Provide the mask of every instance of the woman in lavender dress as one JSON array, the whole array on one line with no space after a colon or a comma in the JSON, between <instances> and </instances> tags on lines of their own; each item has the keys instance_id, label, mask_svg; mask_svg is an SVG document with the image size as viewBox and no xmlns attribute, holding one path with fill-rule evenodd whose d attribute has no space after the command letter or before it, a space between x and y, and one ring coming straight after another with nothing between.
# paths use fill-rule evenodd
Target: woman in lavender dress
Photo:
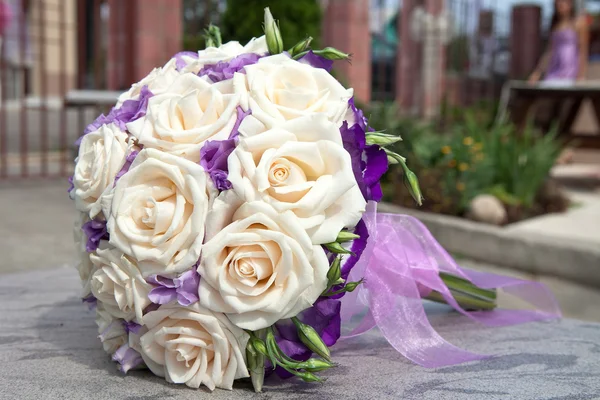
<instances>
[{"instance_id":1,"label":"woman in lavender dress","mask_svg":"<svg viewBox=\"0 0 600 400\"><path fill-rule=\"evenodd\" d=\"M530 75L529 83L535 83L542 79L549 83L557 83L570 84L577 80L584 80L586 75L588 60L589 34L587 24L584 18L577 18L574 0L555 0L554 7L554 13L551 24L551 34L548 48L542 57L535 71Z\"/></svg>"}]
</instances>

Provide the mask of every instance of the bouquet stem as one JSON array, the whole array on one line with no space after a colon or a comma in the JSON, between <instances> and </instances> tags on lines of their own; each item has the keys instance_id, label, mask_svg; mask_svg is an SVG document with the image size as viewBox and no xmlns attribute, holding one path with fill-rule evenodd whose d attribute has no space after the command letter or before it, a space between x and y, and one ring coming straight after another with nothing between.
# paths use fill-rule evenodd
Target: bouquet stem
<instances>
[{"instance_id":1,"label":"bouquet stem","mask_svg":"<svg viewBox=\"0 0 600 400\"><path fill-rule=\"evenodd\" d=\"M248 354L248 358L250 374L251 381L254 389L256 393L262 392L263 385L265 376L265 356L259 352L257 352L253 355ZM266 329L262 329L254 333L260 339L264 341L266 334Z\"/></svg>"},{"instance_id":2,"label":"bouquet stem","mask_svg":"<svg viewBox=\"0 0 600 400\"><path fill-rule=\"evenodd\" d=\"M482 311L495 309L497 305L497 295L496 290L483 289L476 286L467 280L456 276L444 273L440 273L440 277L448 288L454 298L460 306L469 311ZM432 291L425 299L440 303L447 304L447 302L438 291Z\"/></svg>"}]
</instances>

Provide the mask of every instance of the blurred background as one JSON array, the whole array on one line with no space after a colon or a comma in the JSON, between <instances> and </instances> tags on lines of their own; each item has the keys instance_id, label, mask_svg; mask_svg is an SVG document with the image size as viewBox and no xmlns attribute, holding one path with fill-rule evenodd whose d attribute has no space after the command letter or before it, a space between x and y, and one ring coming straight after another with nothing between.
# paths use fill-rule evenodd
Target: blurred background
<instances>
[{"instance_id":1,"label":"blurred background","mask_svg":"<svg viewBox=\"0 0 600 400\"><path fill-rule=\"evenodd\" d=\"M400 168L391 168L385 179L385 210L415 214L427 224L438 240L466 266L547 282L557 295L568 317L600 321L600 260L600 1L556 0L151 0L0 0L0 237L0 274L74 264L70 222L75 211L67 196L67 178L72 175L76 139L97 115L110 109L120 93L181 50L202 50L204 29L210 22L221 27L224 40L246 41L260 35L264 6L270 6L289 47L310 34L318 46L332 46L353 54L352 63L338 62L333 73L344 85L351 86L375 129L403 136L396 149L419 176L426 203L417 209L404 186ZM570 65L575 72L562 74Z\"/></svg>"}]
</instances>

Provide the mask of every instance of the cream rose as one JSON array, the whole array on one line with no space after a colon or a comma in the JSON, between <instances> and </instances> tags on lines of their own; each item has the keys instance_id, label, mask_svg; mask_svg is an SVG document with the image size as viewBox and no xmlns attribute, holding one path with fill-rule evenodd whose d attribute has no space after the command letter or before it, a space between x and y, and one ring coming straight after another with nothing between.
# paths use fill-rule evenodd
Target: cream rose
<instances>
[{"instance_id":1,"label":"cream rose","mask_svg":"<svg viewBox=\"0 0 600 400\"><path fill-rule=\"evenodd\" d=\"M249 336L242 330L233 326L223 314L214 313L196 303L186 308L175 304L162 305L158 310L148 313L145 317L145 323L148 330L140 339L140 352L146 364L154 374L165 378L168 382L186 385L193 388L203 385L213 391L216 387L232 390L233 380L249 376L245 361L245 349Z\"/></svg>"},{"instance_id":2,"label":"cream rose","mask_svg":"<svg viewBox=\"0 0 600 400\"><path fill-rule=\"evenodd\" d=\"M216 312L223 312L239 328L255 331L269 326L281 319L293 317L313 304L326 287L329 263L324 251L320 246L314 246L295 215L290 211L279 213L272 207L262 202L244 203L233 215L233 221L205 243L198 272L201 276L199 291L200 304ZM209 222L222 220L221 215L211 216ZM229 211L225 207L215 214L225 214ZM226 201L233 207L233 203Z\"/></svg>"},{"instance_id":3,"label":"cream rose","mask_svg":"<svg viewBox=\"0 0 600 400\"><path fill-rule=\"evenodd\" d=\"M104 193L112 188L116 176L126 161L127 141L127 134L119 129L117 125L111 123L100 127L99 129L84 136L81 141L73 178L73 187L71 194L79 211L87 213L93 219L101 210L101 198Z\"/></svg>"},{"instance_id":4,"label":"cream rose","mask_svg":"<svg viewBox=\"0 0 600 400\"><path fill-rule=\"evenodd\" d=\"M129 321L133 320L139 324L143 323L143 309L151 303L147 295L153 287L146 282L134 261L117 249L113 248L99 249L90 255L90 259L96 270L91 278L91 290L96 299L102 302L105 309L114 316Z\"/></svg>"},{"instance_id":5,"label":"cream rose","mask_svg":"<svg viewBox=\"0 0 600 400\"><path fill-rule=\"evenodd\" d=\"M111 244L136 260L139 269L144 277L154 274L172 274L185 271L198 262L204 236L204 226L207 211L216 190L207 182L206 173L200 166L190 161L164 153L154 149L143 149L135 159L129 171L119 179L115 187L109 209L105 211Z\"/></svg>"},{"instance_id":6,"label":"cream rose","mask_svg":"<svg viewBox=\"0 0 600 400\"><path fill-rule=\"evenodd\" d=\"M177 71L175 59L170 59L163 67L154 69L145 77L140 81L132 85L130 89L119 96L116 106L118 108L127 100L133 100L138 99L141 91L144 86L147 86L150 91L155 95L161 94L167 91L172 82L181 74Z\"/></svg>"},{"instance_id":7,"label":"cream rose","mask_svg":"<svg viewBox=\"0 0 600 400\"><path fill-rule=\"evenodd\" d=\"M146 148L155 148L171 154L183 157L195 162L200 161L200 150L206 140L223 140L228 138L237 120L237 108L239 104L239 96L233 94L232 82L227 81L211 84L194 74L188 73L180 76L174 80L167 93L153 96L149 101L146 116L127 124L128 130Z\"/></svg>"},{"instance_id":8,"label":"cream rose","mask_svg":"<svg viewBox=\"0 0 600 400\"><path fill-rule=\"evenodd\" d=\"M209 47L198 52L198 58L195 60L190 62L182 71L187 72L198 73L204 66L218 63L219 62L229 61L238 56L243 54L252 53L263 55L268 53L265 35L260 37L251 39L244 47L238 41L231 41L223 44L219 47Z\"/></svg>"},{"instance_id":9,"label":"cream rose","mask_svg":"<svg viewBox=\"0 0 600 400\"><path fill-rule=\"evenodd\" d=\"M360 219L366 208L366 203L356 182L349 153L343 148L339 129L321 113L289 121L262 134L241 139L238 146L228 159L228 180L232 183L233 189L242 199L248 202L260 200L272 205L278 213L290 211L300 218L302 226L306 229L314 245L334 242L338 234L344 227L353 227Z\"/></svg>"},{"instance_id":10,"label":"cream rose","mask_svg":"<svg viewBox=\"0 0 600 400\"><path fill-rule=\"evenodd\" d=\"M110 355L114 354L117 349L128 342L128 335L123 325L122 320L116 318L104 308L102 303L98 301L96 308L96 317L95 321L98 327L99 337L102 343L103 349Z\"/></svg>"},{"instance_id":11,"label":"cream rose","mask_svg":"<svg viewBox=\"0 0 600 400\"><path fill-rule=\"evenodd\" d=\"M353 95L352 89L345 89L336 79L323 69L312 67L294 60L283 54L261 58L257 64L245 66L246 75L238 74L233 78L236 92L241 95L241 105L244 110L252 109L252 115L244 120L240 130L243 135L250 136L274 127L288 120L315 113L324 113L330 121L339 126L342 122L348 107L348 101Z\"/></svg>"}]
</instances>

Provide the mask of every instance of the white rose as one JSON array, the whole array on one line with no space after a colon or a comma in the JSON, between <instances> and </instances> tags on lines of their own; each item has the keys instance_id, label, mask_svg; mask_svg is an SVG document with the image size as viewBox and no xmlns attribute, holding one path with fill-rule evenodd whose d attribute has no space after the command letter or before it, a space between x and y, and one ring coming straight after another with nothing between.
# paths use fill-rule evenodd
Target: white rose
<instances>
[{"instance_id":1,"label":"white rose","mask_svg":"<svg viewBox=\"0 0 600 400\"><path fill-rule=\"evenodd\" d=\"M82 229L83 224L84 224L90 220L86 213L79 213L79 216L74 224L73 233L77 258L77 263L76 267L78 271L82 287L80 298L88 297L91 293L90 279L95 271L95 267L90 259L90 255L87 251L86 244L87 246L87 238Z\"/></svg>"},{"instance_id":2,"label":"white rose","mask_svg":"<svg viewBox=\"0 0 600 400\"><path fill-rule=\"evenodd\" d=\"M313 304L326 287L329 262L322 247L314 245L292 212L279 213L265 202L244 203L235 213L232 222L205 243L198 272L201 276L199 291L200 304L216 312L224 312L237 327L254 331L270 326L278 320L292 317ZM226 208L218 213L227 213ZM221 219L218 214L214 220Z\"/></svg>"},{"instance_id":3,"label":"white rose","mask_svg":"<svg viewBox=\"0 0 600 400\"><path fill-rule=\"evenodd\" d=\"M228 180L232 183L233 189L242 199L248 202L260 200L272 205L279 214L290 210L299 217L303 226L309 234L314 244L322 244L334 241L342 228L354 226L360 219L366 208L366 203L356 182L349 153L343 148L339 129L321 113L289 121L278 127L257 135L241 139L238 146L228 159Z\"/></svg>"},{"instance_id":4,"label":"white rose","mask_svg":"<svg viewBox=\"0 0 600 400\"><path fill-rule=\"evenodd\" d=\"M316 113L325 113L329 120L339 126L342 122L348 107L348 100L353 96L353 90L344 88L336 79L323 69L312 67L294 60L283 54L261 58L258 63L245 67L246 74L237 74L233 79L236 92L241 95L241 105L244 110L252 109L252 115L244 120L240 132L247 136L253 135L274 127L283 122L303 116Z\"/></svg>"},{"instance_id":5,"label":"white rose","mask_svg":"<svg viewBox=\"0 0 600 400\"><path fill-rule=\"evenodd\" d=\"M96 317L95 321L98 327L99 338L100 338L103 347L106 352L111 355L120 347L128 342L128 335L122 323L122 321L116 318L104 308L101 302L98 302L96 309Z\"/></svg>"},{"instance_id":6,"label":"white rose","mask_svg":"<svg viewBox=\"0 0 600 400\"><path fill-rule=\"evenodd\" d=\"M153 287L146 282L134 261L129 258L120 250L112 248L98 249L95 253L91 254L90 258L96 269L91 279L91 291L98 301L102 302L105 309L114 316L129 321L134 321L141 324L143 320L143 309L151 303L147 295Z\"/></svg>"},{"instance_id":7,"label":"white rose","mask_svg":"<svg viewBox=\"0 0 600 400\"><path fill-rule=\"evenodd\" d=\"M233 380L249 376L245 361L245 348L249 338L244 331L232 325L224 315L212 312L195 303L191 306L185 307L174 304L163 305L157 310L149 313L144 317L148 332L140 337L140 352L146 364L154 374L165 378L169 382L196 388L203 384L212 391L216 387L232 390Z\"/></svg>"},{"instance_id":8,"label":"white rose","mask_svg":"<svg viewBox=\"0 0 600 400\"><path fill-rule=\"evenodd\" d=\"M204 234L204 225L207 211L216 190L207 184L206 174L201 166L185 159L173 156L154 149L144 149L136 157L129 170L117 183L114 189L110 209L105 211L111 244L135 259L144 278L153 274L171 274L185 271L194 265L199 260Z\"/></svg>"},{"instance_id":9,"label":"white rose","mask_svg":"<svg viewBox=\"0 0 600 400\"><path fill-rule=\"evenodd\" d=\"M232 82L225 81L216 84L212 84L192 73L186 73L175 79L165 94L153 96L149 101L146 116L127 124L128 130L146 148L155 148L171 154L183 157L195 162L200 161L200 150L206 140L223 140L228 138L237 120L237 108L239 104L239 96L233 94Z\"/></svg>"},{"instance_id":10,"label":"white rose","mask_svg":"<svg viewBox=\"0 0 600 400\"><path fill-rule=\"evenodd\" d=\"M129 90L119 96L116 108L120 107L126 100L134 100L138 99L142 88L145 86L155 95L164 93L168 88L176 77L178 77L180 73L177 71L175 59L171 59L161 68L155 68L144 78L140 81L133 84Z\"/></svg>"},{"instance_id":11,"label":"white rose","mask_svg":"<svg viewBox=\"0 0 600 400\"><path fill-rule=\"evenodd\" d=\"M263 55L268 53L265 35L260 37L251 39L244 47L238 41L231 41L223 44L219 47L209 47L198 52L198 59L190 62L182 71L186 72L198 73L205 65L217 64L219 62L229 61L238 56L243 54L252 53Z\"/></svg>"},{"instance_id":12,"label":"white rose","mask_svg":"<svg viewBox=\"0 0 600 400\"><path fill-rule=\"evenodd\" d=\"M100 126L99 129L84 136L81 141L73 178L73 184L74 188L71 192L78 210L89 214L90 218L94 218L101 210L101 198L104 193L112 188L116 176L126 161L127 141L127 134L119 129L116 124L111 124Z\"/></svg>"}]
</instances>

